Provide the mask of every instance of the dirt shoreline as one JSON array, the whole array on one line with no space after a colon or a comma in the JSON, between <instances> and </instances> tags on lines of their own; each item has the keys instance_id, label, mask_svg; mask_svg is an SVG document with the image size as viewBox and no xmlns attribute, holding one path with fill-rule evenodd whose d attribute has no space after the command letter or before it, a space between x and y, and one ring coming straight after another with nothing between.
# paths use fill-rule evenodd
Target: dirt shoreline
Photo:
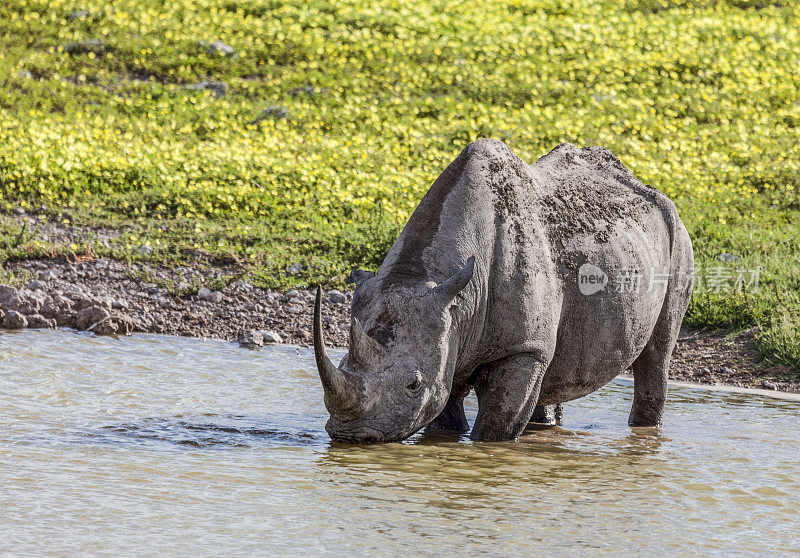
<instances>
[{"instance_id":1,"label":"dirt shoreline","mask_svg":"<svg viewBox=\"0 0 800 558\"><path fill-rule=\"evenodd\" d=\"M67 327L90 330L99 334L156 333L237 341L244 346L255 347L274 342L310 346L314 291L294 290L284 293L258 288L240 278L242 270L234 267L177 267L171 269L99 258L71 261L60 257L46 260L29 260L7 263L2 267L21 283L13 287L0 285L0 321L3 327ZM682 331L672 361L669 378L680 381L800 393L800 383L786 378L788 366L767 367L759 362L753 330L733 337L702 331ZM324 330L327 343L332 347L346 347L351 293L334 290L326 290L323 297Z\"/></svg>"}]
</instances>

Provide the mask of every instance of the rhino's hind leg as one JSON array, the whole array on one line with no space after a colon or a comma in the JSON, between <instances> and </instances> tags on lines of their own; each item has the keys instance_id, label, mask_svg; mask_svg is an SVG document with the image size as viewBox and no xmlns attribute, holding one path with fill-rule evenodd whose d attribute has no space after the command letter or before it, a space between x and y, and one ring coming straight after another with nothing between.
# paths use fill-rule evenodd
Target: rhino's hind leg
<instances>
[{"instance_id":1,"label":"rhino's hind leg","mask_svg":"<svg viewBox=\"0 0 800 558\"><path fill-rule=\"evenodd\" d=\"M554 405L546 405L548 406L537 405L530 420L531 423L549 425L560 425L563 418L563 408L561 404L556 404Z\"/></svg>"},{"instance_id":2,"label":"rhino's hind leg","mask_svg":"<svg viewBox=\"0 0 800 558\"><path fill-rule=\"evenodd\" d=\"M634 399L628 422L630 426L657 426L661 424L668 386L668 374L671 355L679 333L680 327L688 302L689 293L677 291L671 283L660 316L649 341L631 367L634 375Z\"/></svg>"},{"instance_id":3,"label":"rhino's hind leg","mask_svg":"<svg viewBox=\"0 0 800 558\"><path fill-rule=\"evenodd\" d=\"M500 360L483 367L475 380L474 388L477 396L479 409L473 429L470 436L473 440L488 441L513 440L521 433L529 421L535 408L546 366L539 358L529 353L521 353Z\"/></svg>"}]
</instances>

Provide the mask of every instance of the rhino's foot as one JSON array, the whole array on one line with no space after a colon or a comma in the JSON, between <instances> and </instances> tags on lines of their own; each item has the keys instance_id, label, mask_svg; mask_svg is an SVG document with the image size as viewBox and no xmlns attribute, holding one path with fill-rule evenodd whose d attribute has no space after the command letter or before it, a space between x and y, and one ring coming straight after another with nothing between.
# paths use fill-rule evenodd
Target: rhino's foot
<instances>
[{"instance_id":1,"label":"rhino's foot","mask_svg":"<svg viewBox=\"0 0 800 558\"><path fill-rule=\"evenodd\" d=\"M542 425L547 425L551 426L556 425L557 421L556 414L556 405L549 405L545 406L537 405L530 420L531 423Z\"/></svg>"},{"instance_id":2,"label":"rhino's foot","mask_svg":"<svg viewBox=\"0 0 800 558\"><path fill-rule=\"evenodd\" d=\"M661 425L664 405L664 398L644 398L635 396L631 412L629 416L628 424L632 427L656 427Z\"/></svg>"}]
</instances>

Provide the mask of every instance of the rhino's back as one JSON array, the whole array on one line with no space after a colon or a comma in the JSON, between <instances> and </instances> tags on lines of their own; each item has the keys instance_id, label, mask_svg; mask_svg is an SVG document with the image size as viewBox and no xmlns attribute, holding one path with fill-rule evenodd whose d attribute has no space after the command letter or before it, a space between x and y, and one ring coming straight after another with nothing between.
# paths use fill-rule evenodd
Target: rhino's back
<instances>
[{"instance_id":1,"label":"rhino's back","mask_svg":"<svg viewBox=\"0 0 800 558\"><path fill-rule=\"evenodd\" d=\"M538 197L540 222L546 229L553 257L554 270L560 278L561 296L556 345L553 358L544 379L540 397L541 404L567 401L590 393L626 369L641 352L650 338L663 305L669 277L681 273L673 267L672 251L677 235L684 234L673 204L656 190L639 182L615 156L603 148L577 148L566 143L532 165L532 172L541 176L544 189Z\"/></svg>"}]
</instances>

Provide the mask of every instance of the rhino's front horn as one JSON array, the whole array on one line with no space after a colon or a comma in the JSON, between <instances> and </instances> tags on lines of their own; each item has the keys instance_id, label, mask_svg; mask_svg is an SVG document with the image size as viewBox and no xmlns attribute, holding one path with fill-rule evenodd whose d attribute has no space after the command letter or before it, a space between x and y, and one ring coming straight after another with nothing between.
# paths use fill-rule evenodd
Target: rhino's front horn
<instances>
[{"instance_id":1,"label":"rhino's front horn","mask_svg":"<svg viewBox=\"0 0 800 558\"><path fill-rule=\"evenodd\" d=\"M325 405L332 414L344 419L352 415L358 409L360 402L360 395L363 391L363 383L360 378L349 372L335 366L327 356L322 333L321 304L321 287L318 287L315 301L313 334L316 363L324 390Z\"/></svg>"}]
</instances>

